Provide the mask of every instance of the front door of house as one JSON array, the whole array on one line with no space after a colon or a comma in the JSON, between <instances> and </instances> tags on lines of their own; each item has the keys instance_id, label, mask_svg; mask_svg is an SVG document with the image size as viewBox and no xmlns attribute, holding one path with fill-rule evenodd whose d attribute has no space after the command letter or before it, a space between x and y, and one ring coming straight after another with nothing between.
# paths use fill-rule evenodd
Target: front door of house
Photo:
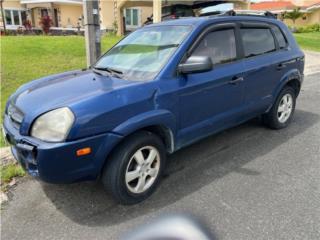
<instances>
[{"instance_id":1,"label":"front door of house","mask_svg":"<svg viewBox=\"0 0 320 240\"><path fill-rule=\"evenodd\" d=\"M58 10L56 9L54 9L54 20L53 20L55 28L56 27L58 27Z\"/></svg>"}]
</instances>

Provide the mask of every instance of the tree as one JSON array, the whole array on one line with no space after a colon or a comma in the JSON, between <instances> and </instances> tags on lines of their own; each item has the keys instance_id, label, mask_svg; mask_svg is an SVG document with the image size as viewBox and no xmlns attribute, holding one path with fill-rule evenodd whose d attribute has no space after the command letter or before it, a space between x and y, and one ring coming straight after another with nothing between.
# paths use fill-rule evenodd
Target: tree
<instances>
[{"instance_id":1,"label":"tree","mask_svg":"<svg viewBox=\"0 0 320 240\"><path fill-rule=\"evenodd\" d=\"M295 25L295 22L296 20L304 15L300 10L300 8L295 8L293 11L289 12L285 12L284 15L284 19L290 19L292 20L294 25Z\"/></svg>"}]
</instances>

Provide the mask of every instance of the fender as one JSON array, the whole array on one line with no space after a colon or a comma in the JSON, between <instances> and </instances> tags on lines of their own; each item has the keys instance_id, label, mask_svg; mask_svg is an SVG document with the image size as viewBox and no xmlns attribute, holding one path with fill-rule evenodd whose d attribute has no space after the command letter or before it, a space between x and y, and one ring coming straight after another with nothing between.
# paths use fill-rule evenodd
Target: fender
<instances>
[{"instance_id":1,"label":"fender","mask_svg":"<svg viewBox=\"0 0 320 240\"><path fill-rule=\"evenodd\" d=\"M125 136L129 135L134 132L140 129L152 126L162 126L166 128L170 131L170 137L173 144L174 144L175 140L176 132L176 119L175 117L170 111L162 109L154 109L156 110L149 111L135 116L127 120L116 127L112 130L112 132Z\"/></svg>"},{"instance_id":2,"label":"fender","mask_svg":"<svg viewBox=\"0 0 320 240\"><path fill-rule=\"evenodd\" d=\"M273 105L276 100L276 99L280 92L287 83L292 80L298 80L300 83L301 84L303 80L303 76L298 69L293 69L287 72L286 72L277 85L274 90L272 94L272 103L268 109L267 112L268 112Z\"/></svg>"}]
</instances>

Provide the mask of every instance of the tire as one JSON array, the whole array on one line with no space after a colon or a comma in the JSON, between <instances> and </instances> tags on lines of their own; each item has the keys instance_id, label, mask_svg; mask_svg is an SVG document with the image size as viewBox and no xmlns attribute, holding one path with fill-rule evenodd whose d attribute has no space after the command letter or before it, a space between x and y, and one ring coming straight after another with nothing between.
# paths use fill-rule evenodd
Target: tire
<instances>
[{"instance_id":1,"label":"tire","mask_svg":"<svg viewBox=\"0 0 320 240\"><path fill-rule=\"evenodd\" d=\"M270 108L269 112L264 115L263 116L263 120L266 125L272 129L280 129L285 128L288 126L292 119L293 114L294 114L296 103L296 95L294 90L292 87L286 86L280 93L271 109ZM282 114L280 110L283 110ZM290 102L291 100L291 103L287 103ZM281 105L281 109L280 108Z\"/></svg>"},{"instance_id":2,"label":"tire","mask_svg":"<svg viewBox=\"0 0 320 240\"><path fill-rule=\"evenodd\" d=\"M102 177L102 181L107 191L111 193L115 200L122 204L127 205L136 204L148 198L155 190L159 184L159 182L166 164L166 152L164 144L158 136L150 132L142 131L129 136L124 142L119 145L111 155L106 165L103 170ZM143 179L145 179L145 184L143 187Z\"/></svg>"}]
</instances>

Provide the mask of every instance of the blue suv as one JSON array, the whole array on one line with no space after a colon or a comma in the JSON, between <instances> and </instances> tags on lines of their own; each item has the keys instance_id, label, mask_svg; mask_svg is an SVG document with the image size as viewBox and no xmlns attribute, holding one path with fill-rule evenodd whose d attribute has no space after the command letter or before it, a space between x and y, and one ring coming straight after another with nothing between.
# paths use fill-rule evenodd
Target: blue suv
<instances>
[{"instance_id":1,"label":"blue suv","mask_svg":"<svg viewBox=\"0 0 320 240\"><path fill-rule=\"evenodd\" d=\"M69 183L100 178L106 188L121 204L134 204L147 198L155 189L165 168L167 155L210 135L260 116L267 125L273 129L282 129L290 123L303 79L304 56L287 27L281 22L271 18L247 16L217 16L209 18L193 18L169 21L144 27L127 36L106 53L90 69L73 71L42 78L23 85L10 97L6 106L4 121L4 130L6 138L11 145L13 155L30 175L52 183Z\"/></svg>"}]
</instances>

